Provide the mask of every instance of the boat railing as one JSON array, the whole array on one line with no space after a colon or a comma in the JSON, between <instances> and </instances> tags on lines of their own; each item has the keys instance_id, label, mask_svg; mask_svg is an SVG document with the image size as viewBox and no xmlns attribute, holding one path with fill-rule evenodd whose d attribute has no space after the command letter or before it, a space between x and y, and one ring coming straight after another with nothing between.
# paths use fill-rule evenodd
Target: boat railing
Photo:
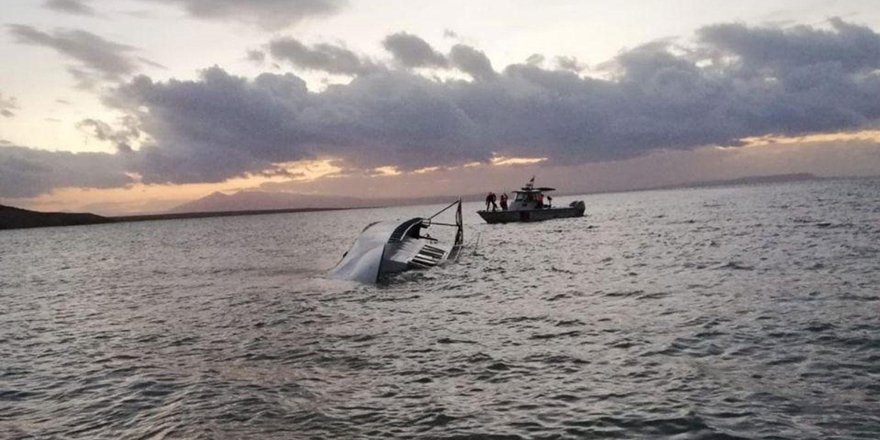
<instances>
[{"instance_id":1,"label":"boat railing","mask_svg":"<svg viewBox=\"0 0 880 440\"><path fill-rule=\"evenodd\" d=\"M403 240L409 230L416 224L424 220L420 218L413 218L397 226L392 233L389 238L388 242L399 242Z\"/></svg>"},{"instance_id":2,"label":"boat railing","mask_svg":"<svg viewBox=\"0 0 880 440\"><path fill-rule=\"evenodd\" d=\"M433 225L451 227L456 228L456 233L455 240L449 254L448 260L456 260L463 244L463 231L462 204L461 198L443 208L431 216L423 220L424 223L426 220L428 225ZM455 223L436 222L433 219L453 207L456 207L455 216Z\"/></svg>"}]
</instances>

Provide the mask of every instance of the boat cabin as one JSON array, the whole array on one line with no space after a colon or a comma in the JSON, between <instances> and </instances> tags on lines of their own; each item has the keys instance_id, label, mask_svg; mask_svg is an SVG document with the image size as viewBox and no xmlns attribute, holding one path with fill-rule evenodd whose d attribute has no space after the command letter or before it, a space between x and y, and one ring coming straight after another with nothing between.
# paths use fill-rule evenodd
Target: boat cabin
<instances>
[{"instance_id":1,"label":"boat cabin","mask_svg":"<svg viewBox=\"0 0 880 440\"><path fill-rule=\"evenodd\" d=\"M515 196L508 209L513 211L522 210L529 210L542 209L550 207L552 198L544 195L544 192L554 191L556 188L544 187L535 188L531 181L519 190L513 192Z\"/></svg>"}]
</instances>

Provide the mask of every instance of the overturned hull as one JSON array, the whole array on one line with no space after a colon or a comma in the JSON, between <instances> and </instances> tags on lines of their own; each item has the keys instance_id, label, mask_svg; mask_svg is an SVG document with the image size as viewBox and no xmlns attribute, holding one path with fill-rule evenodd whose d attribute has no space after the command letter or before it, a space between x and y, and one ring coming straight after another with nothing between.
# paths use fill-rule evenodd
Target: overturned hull
<instances>
[{"instance_id":1,"label":"overturned hull","mask_svg":"<svg viewBox=\"0 0 880 440\"><path fill-rule=\"evenodd\" d=\"M389 228L393 229L397 224L383 223L378 222L369 225L364 229L349 251L345 253L341 261L329 273L329 278L356 281L364 283L375 283L378 278L385 247L391 232Z\"/></svg>"},{"instance_id":2,"label":"overturned hull","mask_svg":"<svg viewBox=\"0 0 880 440\"><path fill-rule=\"evenodd\" d=\"M574 202L568 207L555 208L527 209L503 211L489 211L483 210L476 212L488 223L534 222L560 218L583 217L585 210L585 204L581 201Z\"/></svg>"},{"instance_id":3,"label":"overturned hull","mask_svg":"<svg viewBox=\"0 0 880 440\"><path fill-rule=\"evenodd\" d=\"M390 275L413 269L427 269L457 258L463 242L463 233L460 200L429 218L415 218L402 222L379 222L368 225L339 263L329 273L329 278L355 281L365 283L375 283ZM423 232L432 225L457 227L455 239L452 243L443 244ZM435 223L432 219L447 209L458 205L455 224Z\"/></svg>"}]
</instances>

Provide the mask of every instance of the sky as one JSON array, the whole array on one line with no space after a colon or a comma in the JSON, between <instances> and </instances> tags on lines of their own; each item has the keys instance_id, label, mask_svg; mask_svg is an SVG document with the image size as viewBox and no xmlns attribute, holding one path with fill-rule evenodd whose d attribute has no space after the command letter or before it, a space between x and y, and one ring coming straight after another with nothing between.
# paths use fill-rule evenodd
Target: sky
<instances>
[{"instance_id":1,"label":"sky","mask_svg":"<svg viewBox=\"0 0 880 440\"><path fill-rule=\"evenodd\" d=\"M363 197L409 197L479 193L513 189L535 174L540 184L575 192L623 190L741 176L807 172L823 176L867 176L880 174L880 14L875 0L724 1L642 0L605 1L533 0L481 1L289 0L4 0L0 35L0 203L33 209L119 214L162 211L214 192L269 191Z\"/></svg>"}]
</instances>

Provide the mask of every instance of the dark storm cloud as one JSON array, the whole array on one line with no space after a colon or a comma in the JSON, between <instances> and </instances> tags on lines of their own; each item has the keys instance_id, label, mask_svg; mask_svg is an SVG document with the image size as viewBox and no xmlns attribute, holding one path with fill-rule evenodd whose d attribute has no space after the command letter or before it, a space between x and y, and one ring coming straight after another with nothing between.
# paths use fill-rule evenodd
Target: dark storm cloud
<instances>
[{"instance_id":1,"label":"dark storm cloud","mask_svg":"<svg viewBox=\"0 0 880 440\"><path fill-rule=\"evenodd\" d=\"M496 74L492 67L491 62L487 56L481 51L469 46L461 44L457 44L450 50L449 58L452 64L460 70L470 75L477 80L486 80L494 78Z\"/></svg>"},{"instance_id":2,"label":"dark storm cloud","mask_svg":"<svg viewBox=\"0 0 880 440\"><path fill-rule=\"evenodd\" d=\"M129 170L141 174L145 182L216 182L250 173L282 173L277 163L326 157L339 158L345 167L362 170L391 164L405 170L489 160L494 154L510 157L547 157L545 164L571 164L626 159L661 150L687 150L707 145L740 145L745 137L775 134L797 135L870 126L880 120L880 60L870 55L880 36L867 28L834 21L830 30L798 28L791 30L739 27L732 33L702 29L693 49L684 53L669 42L654 42L623 53L607 64L609 79L583 77L569 70L549 70L536 65L514 64L496 73L485 54L469 46L456 45L448 57L451 65L473 76L473 81L429 79L407 70L365 69L361 58L340 48L309 47L293 40L278 53L305 67L354 75L349 84L332 85L319 92L309 92L304 81L295 75L264 74L252 79L235 76L217 67L205 70L197 80L154 81L142 75L120 86L105 99L108 104L130 115L149 142L124 157ZM744 41L764 41L768 48L837 48L815 52L826 55L786 55L789 59L773 62ZM781 41L771 45L765 35Z\"/></svg>"},{"instance_id":3,"label":"dark storm cloud","mask_svg":"<svg viewBox=\"0 0 880 440\"><path fill-rule=\"evenodd\" d=\"M57 30L50 34L26 25L8 24L8 29L18 43L30 45L47 47L53 49L62 55L78 62L78 66L72 66L67 69L77 80L81 87L89 88L101 80L108 81L119 81L137 72L142 64L157 65L136 55L137 51L134 47L110 41L92 33L81 30Z\"/></svg>"},{"instance_id":4,"label":"dark storm cloud","mask_svg":"<svg viewBox=\"0 0 880 440\"><path fill-rule=\"evenodd\" d=\"M17 100L13 97L4 97L2 93L0 93L0 116L8 118L14 117L15 113L14 111L18 109Z\"/></svg>"},{"instance_id":5,"label":"dark storm cloud","mask_svg":"<svg viewBox=\"0 0 880 440\"><path fill-rule=\"evenodd\" d=\"M161 2L175 4L184 8L191 16L202 19L216 19L230 21L237 21L255 25L268 30L277 30L289 26L309 17L330 15L335 13L348 2L344 0L249 0L245 1L237 0L151 0Z\"/></svg>"},{"instance_id":6,"label":"dark storm cloud","mask_svg":"<svg viewBox=\"0 0 880 440\"><path fill-rule=\"evenodd\" d=\"M122 128L115 128L109 124L99 120L88 118L77 123L77 128L86 132L94 136L99 140L113 143L119 153L128 153L132 152L132 143L138 139L141 135L137 119L132 116L124 116L118 125Z\"/></svg>"},{"instance_id":7,"label":"dark storm cloud","mask_svg":"<svg viewBox=\"0 0 880 440\"><path fill-rule=\"evenodd\" d=\"M764 77L729 64L707 65L690 53L682 55L667 42L651 43L618 55L608 66L614 70L613 80L583 78L568 70L549 70L526 64L510 65L498 74L484 54L469 46L455 45L449 57L451 64L473 76L475 81L436 81L409 72L378 69L363 74L362 64L354 54L334 58L287 38L288 45L275 46L275 53L297 59L298 65L338 72L360 73L350 84L333 86L320 93L308 93L304 82L296 76L264 74L254 80L233 76L218 68L209 69L196 81L154 82L143 76L120 88L111 101L121 108L150 110L136 113L142 127L156 141L140 151L137 170L149 181L166 182L214 181L267 169L274 163L330 156L343 158L349 166L367 168L391 164L409 170L427 166L452 165L489 159L493 154L549 158L548 163L580 163L631 158L661 149L690 149L705 145L739 145L744 137L772 134L796 135L857 128L880 118L880 77L872 71L880 66L880 60L841 63L839 50L813 62L785 63L785 69L773 65ZM880 37L867 28L836 24L833 32L780 31L790 47L826 45L845 40L869 49ZM713 33L712 39L696 41L702 50L723 51L725 58L738 58L738 65L760 63L763 58ZM767 30L744 28L762 36ZM851 33L861 35L858 39L841 38Z\"/></svg>"},{"instance_id":8,"label":"dark storm cloud","mask_svg":"<svg viewBox=\"0 0 880 440\"><path fill-rule=\"evenodd\" d=\"M44 5L48 8L60 12L71 14L92 16L96 14L95 10L87 4L87 0L45 0Z\"/></svg>"},{"instance_id":9,"label":"dark storm cloud","mask_svg":"<svg viewBox=\"0 0 880 440\"><path fill-rule=\"evenodd\" d=\"M735 54L743 69L785 72L801 67L832 63L840 66L841 70L849 73L869 69L875 69L880 63L880 41L877 34L869 28L848 23L839 18L833 18L828 21L832 28L827 30L804 26L798 26L786 29L772 27L754 28L739 24L724 24L708 26L698 31L699 38L714 54Z\"/></svg>"},{"instance_id":10,"label":"dark storm cloud","mask_svg":"<svg viewBox=\"0 0 880 440\"><path fill-rule=\"evenodd\" d=\"M340 46L323 43L308 46L295 39L288 37L282 37L269 42L269 52L277 60L287 62L296 67L311 70L323 71L335 74L356 75L375 70L376 66L368 60L364 59L352 51Z\"/></svg>"},{"instance_id":11,"label":"dark storm cloud","mask_svg":"<svg viewBox=\"0 0 880 440\"><path fill-rule=\"evenodd\" d=\"M62 187L107 188L121 187L133 183L131 178L125 174L122 156L103 153L76 153L39 150L16 146L1 146L0 151L0 197L13 198L33 197L50 192L54 189Z\"/></svg>"},{"instance_id":12,"label":"dark storm cloud","mask_svg":"<svg viewBox=\"0 0 880 440\"><path fill-rule=\"evenodd\" d=\"M333 155L345 157L362 166L378 166L396 161L416 167L444 161L449 157L487 159L474 144L471 123L450 97L446 86L415 75L397 72L384 72L357 78L348 85L332 87L319 94L309 93L303 80L293 75L263 74L253 80L232 76L219 68L210 68L196 81L155 82L142 76L120 89L108 102L121 108L150 110L139 114L140 126L155 140L137 151L139 171L150 182L216 182L231 177L265 170L275 163Z\"/></svg>"},{"instance_id":13,"label":"dark storm cloud","mask_svg":"<svg viewBox=\"0 0 880 440\"><path fill-rule=\"evenodd\" d=\"M392 54L397 62L406 67L445 67L448 61L444 55L436 51L425 41L417 36L403 32L399 32L388 36L384 39L383 44L384 48Z\"/></svg>"},{"instance_id":14,"label":"dark storm cloud","mask_svg":"<svg viewBox=\"0 0 880 440\"><path fill-rule=\"evenodd\" d=\"M674 54L670 50L671 44L664 42L651 42L618 55L615 59L603 65L604 68L616 74L621 81L628 81L639 82L651 79L661 72L695 72L700 74L701 70L692 59Z\"/></svg>"}]
</instances>

